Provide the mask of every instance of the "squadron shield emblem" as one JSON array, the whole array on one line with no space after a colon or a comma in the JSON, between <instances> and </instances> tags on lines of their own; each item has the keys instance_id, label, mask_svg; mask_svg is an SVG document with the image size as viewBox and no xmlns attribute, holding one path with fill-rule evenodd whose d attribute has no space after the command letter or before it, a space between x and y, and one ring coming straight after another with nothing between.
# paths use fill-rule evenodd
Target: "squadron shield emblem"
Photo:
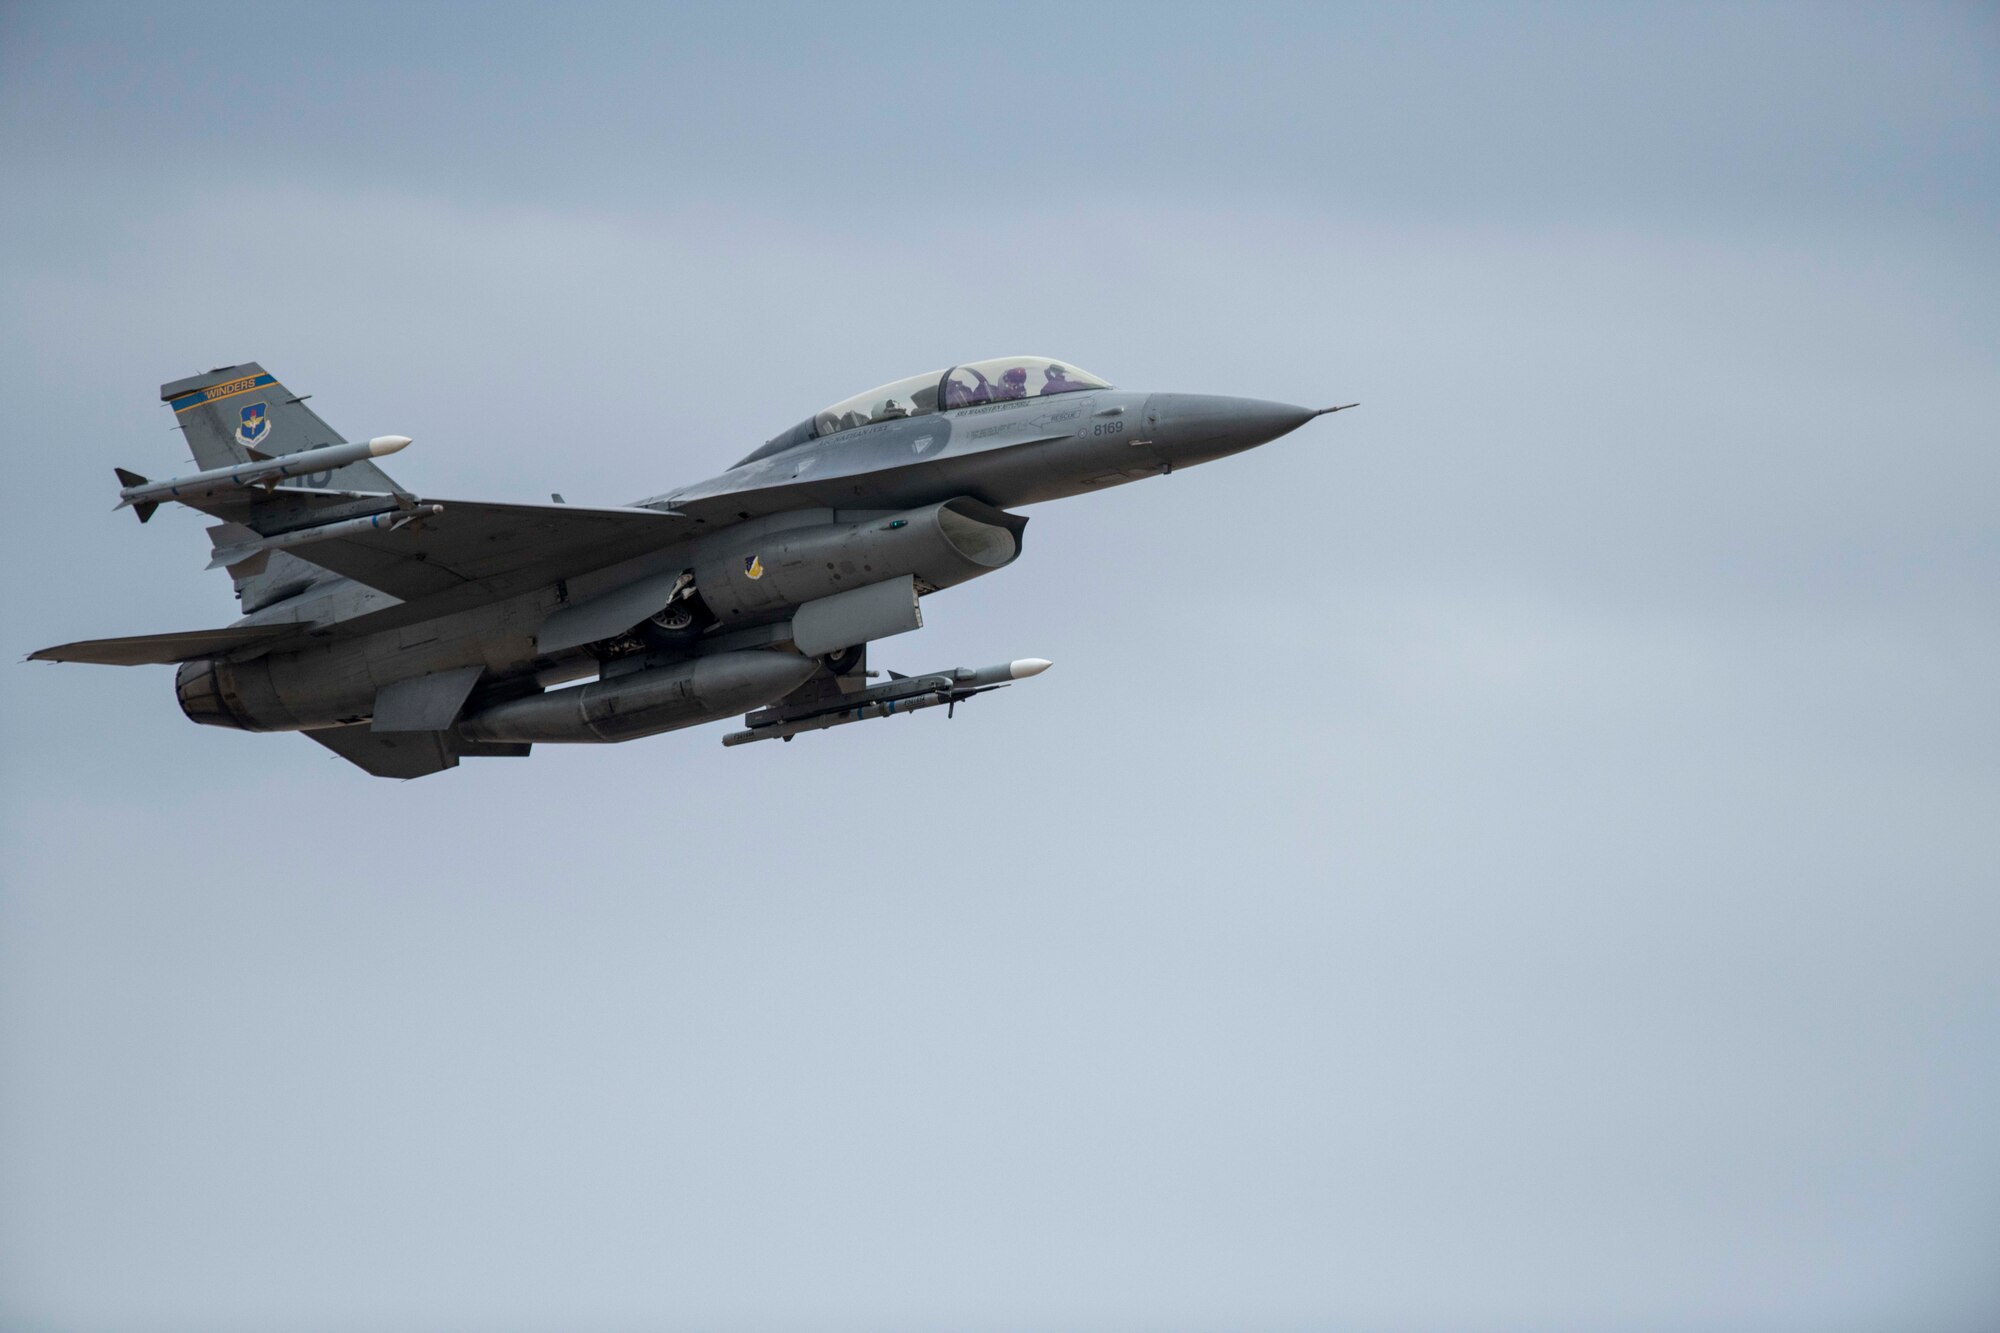
<instances>
[{"instance_id":1,"label":"squadron shield emblem","mask_svg":"<svg viewBox=\"0 0 2000 1333\"><path fill-rule=\"evenodd\" d=\"M754 556L744 559L744 573L750 580L756 580L762 577L764 571L759 556Z\"/></svg>"},{"instance_id":2,"label":"squadron shield emblem","mask_svg":"<svg viewBox=\"0 0 2000 1333\"><path fill-rule=\"evenodd\" d=\"M239 425L235 437L238 443L248 447L258 447L267 439L270 427L267 415L267 403L257 402L241 408Z\"/></svg>"}]
</instances>

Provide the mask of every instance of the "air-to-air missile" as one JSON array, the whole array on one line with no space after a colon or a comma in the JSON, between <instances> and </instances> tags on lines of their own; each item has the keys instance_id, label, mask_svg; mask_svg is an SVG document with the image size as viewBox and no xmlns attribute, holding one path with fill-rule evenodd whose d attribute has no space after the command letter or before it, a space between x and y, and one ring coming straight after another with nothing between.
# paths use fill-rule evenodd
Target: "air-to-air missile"
<instances>
[{"instance_id":1,"label":"air-to-air missile","mask_svg":"<svg viewBox=\"0 0 2000 1333\"><path fill-rule=\"evenodd\" d=\"M819 707L768 707L746 715L747 729L725 735L723 745L735 746L768 739L789 740L802 733L944 705L950 708L972 697L1042 673L1053 664L1047 659L1028 658L981 668L958 668L949 672L913 677L895 675L883 684L848 693L837 703Z\"/></svg>"},{"instance_id":2,"label":"air-to-air missile","mask_svg":"<svg viewBox=\"0 0 2000 1333\"><path fill-rule=\"evenodd\" d=\"M263 455L251 449L252 461L197 472L186 476L156 482L122 468L114 469L123 484L117 508L135 507L142 522L147 521L159 504L171 501L190 501L252 486L274 487L279 481L325 472L399 451L412 443L411 437L390 435L359 442L325 446L277 456Z\"/></svg>"}]
</instances>

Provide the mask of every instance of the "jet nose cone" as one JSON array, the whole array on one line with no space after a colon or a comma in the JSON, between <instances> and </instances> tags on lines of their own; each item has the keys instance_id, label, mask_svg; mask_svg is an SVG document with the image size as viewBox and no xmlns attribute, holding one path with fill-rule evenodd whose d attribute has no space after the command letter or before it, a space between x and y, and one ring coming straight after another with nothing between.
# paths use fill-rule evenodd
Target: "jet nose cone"
<instances>
[{"instance_id":1,"label":"jet nose cone","mask_svg":"<svg viewBox=\"0 0 2000 1333\"><path fill-rule=\"evenodd\" d=\"M1159 394L1152 399L1148 411L1156 417L1153 434L1160 447L1204 460L1255 447L1292 432L1319 414L1312 409L1267 400L1207 395Z\"/></svg>"}]
</instances>

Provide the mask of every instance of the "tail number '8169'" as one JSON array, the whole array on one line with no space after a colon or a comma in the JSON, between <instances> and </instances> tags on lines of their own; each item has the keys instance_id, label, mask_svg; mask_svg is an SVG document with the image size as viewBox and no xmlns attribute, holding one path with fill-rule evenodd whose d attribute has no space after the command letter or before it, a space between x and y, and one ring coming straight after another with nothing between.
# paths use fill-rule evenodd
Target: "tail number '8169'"
<instances>
[{"instance_id":1,"label":"tail number '8169'","mask_svg":"<svg viewBox=\"0 0 2000 1333\"><path fill-rule=\"evenodd\" d=\"M1125 432L1126 426L1123 421L1110 421L1093 424L1089 433L1094 436L1116 436Z\"/></svg>"}]
</instances>

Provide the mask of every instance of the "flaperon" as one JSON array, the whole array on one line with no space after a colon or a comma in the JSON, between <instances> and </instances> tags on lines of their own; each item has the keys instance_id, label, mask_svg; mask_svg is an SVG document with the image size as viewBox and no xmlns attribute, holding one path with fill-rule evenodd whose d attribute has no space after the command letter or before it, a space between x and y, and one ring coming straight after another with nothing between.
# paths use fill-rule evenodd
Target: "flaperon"
<instances>
[{"instance_id":1,"label":"flaperon","mask_svg":"<svg viewBox=\"0 0 2000 1333\"><path fill-rule=\"evenodd\" d=\"M922 597L1008 565L1020 554L1026 521L1010 509L1164 473L1267 443L1328 412L1251 399L1118 390L1068 364L1025 355L981 361L894 382L834 405L780 434L718 477L621 508L480 503L418 496L401 488L371 461L410 444L397 434L349 444L258 364L230 366L161 387L202 470L157 482L119 468L121 502L146 522L161 503L182 503L214 516L212 565L229 569L245 615L228 628L72 643L34 653L34 659L126 665L176 663L179 704L193 721L252 731L300 731L372 774L406 779L454 767L461 757L525 756L534 743L622 741L748 713L725 745L768 739L959 701L1046 669L1041 658L913 676L868 671L867 644L920 627Z\"/></svg>"}]
</instances>

